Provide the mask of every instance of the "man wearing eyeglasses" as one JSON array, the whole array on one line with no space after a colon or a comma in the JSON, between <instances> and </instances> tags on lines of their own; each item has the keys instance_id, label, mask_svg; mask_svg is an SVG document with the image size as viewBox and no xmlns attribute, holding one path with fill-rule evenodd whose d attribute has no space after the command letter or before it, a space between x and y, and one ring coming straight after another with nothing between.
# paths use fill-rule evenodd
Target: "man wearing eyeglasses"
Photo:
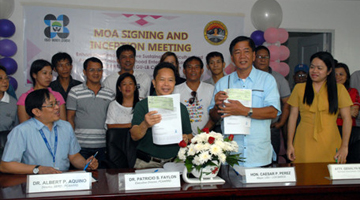
<instances>
[{"instance_id":1,"label":"man wearing eyeglasses","mask_svg":"<svg viewBox=\"0 0 360 200\"><path fill-rule=\"evenodd\" d=\"M270 62L270 52L268 48L264 46L258 46L255 50L255 57L254 66L258 69L269 73L275 78L277 85L278 90L280 95L282 114L271 121L271 143L273 147L276 154L279 155L281 143L280 136L280 130L286 123L289 115L290 107L287 101L291 93L288 81L284 77L284 76L277 72L272 70L273 69L269 66ZM285 130L283 130L284 136L287 136ZM277 163L277 158L276 161Z\"/></svg>"},{"instance_id":2,"label":"man wearing eyeglasses","mask_svg":"<svg viewBox=\"0 0 360 200\"><path fill-rule=\"evenodd\" d=\"M273 150L270 137L270 124L272 119L281 114L279 93L278 92L276 82L273 76L268 73L264 72L253 67L253 63L255 60L255 43L251 38L243 36L239 36L232 41L229 49L232 61L236 67L236 71L222 78L216 83L211 103L209 109L210 115L213 121L218 121L219 119L234 115L237 116L244 116L251 118L250 133L246 135L244 134L235 134L234 139L239 146L238 152L245 158L245 162L238 164L245 167L253 167L266 166L272 164ZM247 107L236 100L231 100L227 103L224 101L229 97L225 91L227 88L252 89L252 103L251 107Z\"/></svg>"},{"instance_id":3,"label":"man wearing eyeglasses","mask_svg":"<svg viewBox=\"0 0 360 200\"><path fill-rule=\"evenodd\" d=\"M187 107L189 113L192 130L193 135L196 135L198 133L198 129L202 130L203 128L207 128L211 129L214 124L209 118L209 114L207 109L210 104L211 99L214 88L214 86L210 84L200 81L201 76L204 70L204 65L202 61L199 57L193 56L185 60L183 67L183 72L186 77L186 82L175 86L174 93L180 94L180 99L181 103Z\"/></svg>"},{"instance_id":4,"label":"man wearing eyeglasses","mask_svg":"<svg viewBox=\"0 0 360 200\"><path fill-rule=\"evenodd\" d=\"M31 118L14 128L9 134L0 166L0 171L5 173L24 174L49 174L60 173L69 169L70 162L75 167L82 170L91 159L92 160L87 170L93 170L97 169L98 165L97 159L90 156L86 161L79 153L80 148L73 131L71 125L67 122L60 119L59 103L51 93L46 89L40 89L32 92L28 95L25 101L25 108L27 113Z\"/></svg>"},{"instance_id":5,"label":"man wearing eyeglasses","mask_svg":"<svg viewBox=\"0 0 360 200\"><path fill-rule=\"evenodd\" d=\"M98 158L101 168L101 163L105 158L106 141L105 138L105 123L108 106L115 96L111 89L102 86L101 82L103 70L103 64L98 58L92 57L85 60L83 72L86 78L84 83L74 87L70 91L67 100L66 107L67 105L67 118L75 130L75 134L80 144L81 148L80 154L84 157L88 157L95 154L98 150Z\"/></svg>"}]
</instances>

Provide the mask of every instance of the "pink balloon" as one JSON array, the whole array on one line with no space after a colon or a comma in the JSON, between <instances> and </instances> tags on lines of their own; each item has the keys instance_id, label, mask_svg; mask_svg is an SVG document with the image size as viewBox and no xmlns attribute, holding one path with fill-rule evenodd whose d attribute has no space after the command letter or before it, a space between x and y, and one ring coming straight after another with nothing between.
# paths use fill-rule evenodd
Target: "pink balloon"
<instances>
[{"instance_id":1,"label":"pink balloon","mask_svg":"<svg viewBox=\"0 0 360 200\"><path fill-rule=\"evenodd\" d=\"M278 30L276 28L272 27L268 28L264 33L264 37L266 41L266 42L271 43L276 43L274 42L278 41Z\"/></svg>"},{"instance_id":2,"label":"pink balloon","mask_svg":"<svg viewBox=\"0 0 360 200\"><path fill-rule=\"evenodd\" d=\"M280 67L279 65L279 71L276 72L278 72L284 76L284 77L288 75L290 70L289 65L287 63L281 62L279 63Z\"/></svg>"},{"instance_id":3,"label":"pink balloon","mask_svg":"<svg viewBox=\"0 0 360 200\"><path fill-rule=\"evenodd\" d=\"M278 71L278 70L280 67L280 63L275 61L271 61L270 64L269 64L272 69L272 70L277 71Z\"/></svg>"},{"instance_id":4,"label":"pink balloon","mask_svg":"<svg viewBox=\"0 0 360 200\"><path fill-rule=\"evenodd\" d=\"M289 58L290 54L290 52L287 46L281 45L279 48L279 57L280 61L283 61Z\"/></svg>"},{"instance_id":5,"label":"pink balloon","mask_svg":"<svg viewBox=\"0 0 360 200\"><path fill-rule=\"evenodd\" d=\"M279 39L280 43L284 43L288 40L289 36L289 33L287 32L288 31L282 28L277 29L278 31L278 41Z\"/></svg>"},{"instance_id":6,"label":"pink balloon","mask_svg":"<svg viewBox=\"0 0 360 200\"><path fill-rule=\"evenodd\" d=\"M275 61L279 59L280 53L280 48L278 46L272 45L268 47L268 48L270 52L270 61Z\"/></svg>"}]
</instances>

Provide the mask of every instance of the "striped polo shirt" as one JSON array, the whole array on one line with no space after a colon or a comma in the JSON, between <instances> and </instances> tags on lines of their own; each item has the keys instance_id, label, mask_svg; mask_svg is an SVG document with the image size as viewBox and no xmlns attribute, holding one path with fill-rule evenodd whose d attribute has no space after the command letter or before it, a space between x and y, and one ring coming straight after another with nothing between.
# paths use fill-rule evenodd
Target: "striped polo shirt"
<instances>
[{"instance_id":1,"label":"striped polo shirt","mask_svg":"<svg viewBox=\"0 0 360 200\"><path fill-rule=\"evenodd\" d=\"M74 121L75 125L75 134L81 147L84 148L102 148L106 146L105 131L105 122L109 103L115 98L115 94L109 89L105 87L101 87L98 93L95 96L95 93L87 87L86 82L83 83L72 88L71 89L68 95L66 106L68 110L75 110L76 112Z\"/></svg>"}]
</instances>

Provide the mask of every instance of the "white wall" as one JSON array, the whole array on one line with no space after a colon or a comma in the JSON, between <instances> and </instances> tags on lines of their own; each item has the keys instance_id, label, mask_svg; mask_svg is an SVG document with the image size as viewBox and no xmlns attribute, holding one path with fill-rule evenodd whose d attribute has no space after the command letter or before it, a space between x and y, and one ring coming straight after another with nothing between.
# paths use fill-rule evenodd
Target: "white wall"
<instances>
[{"instance_id":1,"label":"white wall","mask_svg":"<svg viewBox=\"0 0 360 200\"><path fill-rule=\"evenodd\" d=\"M360 41L358 32L360 31L360 1L354 0L277 0L281 6L283 11L283 20L280 27L287 29L298 30L302 29L307 30L335 30L333 55L340 61L347 63L350 68L351 72L358 70ZM255 29L251 23L250 12L255 0L152 0L75 0L15 0L15 9L13 14L9 19L16 25L16 33L11 39L16 42L18 48L18 52L13 58L17 61L19 68L14 76L18 82L19 87L16 92L18 96L29 89L24 86L23 57L23 4L28 3L51 4L60 4L67 7L78 6L86 6L98 8L126 10L128 9L135 10L158 10L172 12L202 12L232 14L241 13L245 15L245 21L244 32L248 37Z\"/></svg>"}]
</instances>

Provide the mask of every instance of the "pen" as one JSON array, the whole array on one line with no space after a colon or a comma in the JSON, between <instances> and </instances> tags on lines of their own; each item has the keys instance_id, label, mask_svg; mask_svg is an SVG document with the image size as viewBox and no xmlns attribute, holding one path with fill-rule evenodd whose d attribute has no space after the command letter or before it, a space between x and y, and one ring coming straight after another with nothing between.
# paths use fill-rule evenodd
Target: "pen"
<instances>
[{"instance_id":1,"label":"pen","mask_svg":"<svg viewBox=\"0 0 360 200\"><path fill-rule=\"evenodd\" d=\"M85 165L84 170L84 172L92 161L94 157L95 158L98 153L98 150L94 155L92 159Z\"/></svg>"},{"instance_id":2,"label":"pen","mask_svg":"<svg viewBox=\"0 0 360 200\"><path fill-rule=\"evenodd\" d=\"M336 158L335 160L337 164L338 160L338 159ZM338 150L336 147L336 152L337 154Z\"/></svg>"}]
</instances>

